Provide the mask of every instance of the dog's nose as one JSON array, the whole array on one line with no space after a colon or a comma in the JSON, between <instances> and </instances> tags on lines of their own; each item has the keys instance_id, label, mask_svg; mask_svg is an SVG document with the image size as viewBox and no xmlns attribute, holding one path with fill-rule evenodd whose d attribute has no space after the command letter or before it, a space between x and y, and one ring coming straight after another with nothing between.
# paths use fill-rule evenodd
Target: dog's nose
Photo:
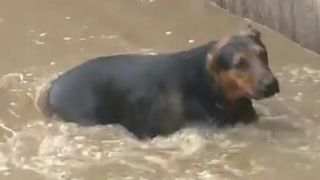
<instances>
[{"instance_id":1,"label":"dog's nose","mask_svg":"<svg viewBox=\"0 0 320 180\"><path fill-rule=\"evenodd\" d=\"M265 97L268 97L273 95L277 93L279 93L280 90L278 81L272 74L268 74L270 75L267 75L261 80L259 84L260 88L262 91Z\"/></svg>"}]
</instances>

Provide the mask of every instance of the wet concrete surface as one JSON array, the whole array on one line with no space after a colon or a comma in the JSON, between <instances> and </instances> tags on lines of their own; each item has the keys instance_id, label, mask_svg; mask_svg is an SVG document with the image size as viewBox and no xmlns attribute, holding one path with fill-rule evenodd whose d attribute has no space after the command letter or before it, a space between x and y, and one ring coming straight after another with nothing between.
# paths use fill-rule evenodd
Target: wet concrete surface
<instances>
[{"instance_id":1,"label":"wet concrete surface","mask_svg":"<svg viewBox=\"0 0 320 180\"><path fill-rule=\"evenodd\" d=\"M115 0L105 1L93 0L89 1L37 0L20 1L16 0L0 0L0 131L0 179L20 180L53 179L93 180L108 179L167 179L196 179L209 180L237 179L241 180L256 179L262 180L277 179L287 180L316 179L320 176L320 126L319 122L320 86L320 57L304 50L278 34L259 26L262 33L262 37L268 48L271 67L281 82L281 93L276 97L254 103L261 116L259 123L245 126L241 125L231 129L217 129L206 125L191 125L168 137L158 137L149 141L137 141L125 130L118 126L110 126L86 128L44 118L34 106L34 100L40 87L58 74L92 57L129 52L151 53L168 52L190 48L221 37L235 33L247 23L239 18L229 15L225 12L212 6L206 0Z\"/></svg>"}]
</instances>

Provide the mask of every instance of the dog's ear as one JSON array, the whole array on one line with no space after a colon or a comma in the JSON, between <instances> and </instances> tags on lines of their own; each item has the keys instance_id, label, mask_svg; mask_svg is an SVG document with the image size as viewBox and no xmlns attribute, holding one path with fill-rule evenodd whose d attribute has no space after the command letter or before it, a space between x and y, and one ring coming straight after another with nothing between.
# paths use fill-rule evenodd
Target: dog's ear
<instances>
[{"instance_id":1,"label":"dog's ear","mask_svg":"<svg viewBox=\"0 0 320 180\"><path fill-rule=\"evenodd\" d=\"M216 63L217 54L214 52L211 51L207 54L206 59L206 63L207 69L211 72L216 72L217 68L217 61Z\"/></svg>"},{"instance_id":2,"label":"dog's ear","mask_svg":"<svg viewBox=\"0 0 320 180\"><path fill-rule=\"evenodd\" d=\"M240 33L238 34L246 36L250 36L254 38L259 39L261 38L261 34L260 31L255 28L250 24L248 24L244 30L240 31Z\"/></svg>"},{"instance_id":3,"label":"dog's ear","mask_svg":"<svg viewBox=\"0 0 320 180\"><path fill-rule=\"evenodd\" d=\"M209 71L212 72L218 72L217 60L223 48L224 47L230 42L231 38L232 37L224 37L213 45L207 55L206 60L207 64L206 64Z\"/></svg>"}]
</instances>

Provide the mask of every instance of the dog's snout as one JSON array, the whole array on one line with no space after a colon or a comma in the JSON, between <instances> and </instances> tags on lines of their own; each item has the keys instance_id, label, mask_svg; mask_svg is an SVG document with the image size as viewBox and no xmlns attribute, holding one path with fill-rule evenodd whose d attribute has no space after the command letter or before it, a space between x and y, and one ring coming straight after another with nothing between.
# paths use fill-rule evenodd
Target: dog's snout
<instances>
[{"instance_id":1,"label":"dog's snout","mask_svg":"<svg viewBox=\"0 0 320 180\"><path fill-rule=\"evenodd\" d=\"M273 95L277 93L279 93L280 89L279 88L279 84L277 79L271 74L270 74L266 76L260 81L259 85L260 83L260 88L263 92L263 94L267 97Z\"/></svg>"},{"instance_id":2,"label":"dog's snout","mask_svg":"<svg viewBox=\"0 0 320 180\"><path fill-rule=\"evenodd\" d=\"M260 84L263 88L268 89L268 87L270 87L274 84L276 80L275 79L272 75L268 75L263 78L262 79L260 83Z\"/></svg>"}]
</instances>

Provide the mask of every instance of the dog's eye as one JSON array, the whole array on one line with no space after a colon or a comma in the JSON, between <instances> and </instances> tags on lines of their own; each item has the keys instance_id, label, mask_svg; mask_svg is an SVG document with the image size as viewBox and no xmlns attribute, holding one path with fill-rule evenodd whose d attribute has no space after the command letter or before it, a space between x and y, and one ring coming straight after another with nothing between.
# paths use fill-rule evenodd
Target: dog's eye
<instances>
[{"instance_id":1,"label":"dog's eye","mask_svg":"<svg viewBox=\"0 0 320 180\"><path fill-rule=\"evenodd\" d=\"M249 65L247 61L242 57L238 59L235 63L235 68L239 69L240 70L245 70L249 68Z\"/></svg>"}]
</instances>

